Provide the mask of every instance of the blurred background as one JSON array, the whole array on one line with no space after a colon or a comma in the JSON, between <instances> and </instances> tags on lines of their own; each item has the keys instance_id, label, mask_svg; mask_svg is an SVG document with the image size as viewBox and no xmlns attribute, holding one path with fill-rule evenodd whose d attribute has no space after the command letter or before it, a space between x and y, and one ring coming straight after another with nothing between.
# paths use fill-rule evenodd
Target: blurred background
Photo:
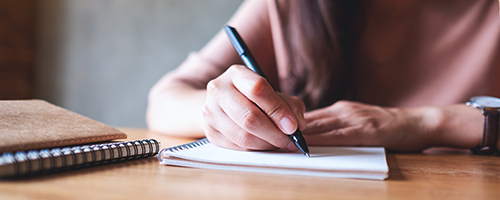
<instances>
[{"instance_id":1,"label":"blurred background","mask_svg":"<svg viewBox=\"0 0 500 200\"><path fill-rule=\"evenodd\" d=\"M0 0L0 99L25 99L36 98L45 100L85 116L112 126L146 128L145 115L149 90L164 74L178 66L187 56L190 51L197 51L215 35L229 19L243 0L84 0Z\"/></svg>"}]
</instances>

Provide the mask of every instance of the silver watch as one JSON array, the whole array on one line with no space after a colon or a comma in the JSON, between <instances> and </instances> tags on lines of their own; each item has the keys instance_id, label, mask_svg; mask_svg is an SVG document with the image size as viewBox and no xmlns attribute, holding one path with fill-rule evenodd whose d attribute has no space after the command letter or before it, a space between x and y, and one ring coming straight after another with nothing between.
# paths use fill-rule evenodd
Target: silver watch
<instances>
[{"instance_id":1,"label":"silver watch","mask_svg":"<svg viewBox=\"0 0 500 200\"><path fill-rule=\"evenodd\" d=\"M500 133L500 99L495 97L485 96L476 96L471 98L469 102L466 103L466 105L477 108L481 110L484 116L484 120L483 137L481 142L476 148L471 149L474 154L491 155L498 153L497 145Z\"/></svg>"}]
</instances>

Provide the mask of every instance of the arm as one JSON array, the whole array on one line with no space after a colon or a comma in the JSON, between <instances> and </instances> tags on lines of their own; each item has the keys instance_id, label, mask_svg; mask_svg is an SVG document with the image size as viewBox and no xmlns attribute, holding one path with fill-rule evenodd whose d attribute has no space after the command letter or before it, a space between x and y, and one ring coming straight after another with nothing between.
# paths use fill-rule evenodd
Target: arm
<instances>
[{"instance_id":1,"label":"arm","mask_svg":"<svg viewBox=\"0 0 500 200\"><path fill-rule=\"evenodd\" d=\"M233 64L242 64L241 60L227 38L221 30L199 53L192 53L185 62L180 65L177 69L167 74L158 81L150 91L147 113L147 119L148 127L152 130L172 135L194 137L204 137L204 132L202 110L206 96L206 86L208 82L222 74L227 68ZM245 39L263 69L275 67L275 63L273 51L272 39L266 5L266 1L246 1L235 14L228 24L237 27L241 34Z\"/></svg>"},{"instance_id":2,"label":"arm","mask_svg":"<svg viewBox=\"0 0 500 200\"><path fill-rule=\"evenodd\" d=\"M472 108L465 105L452 105L436 107L402 108L388 108L346 101L340 101L328 107L306 113L307 129L303 132L309 144L314 145L351 145L374 146L383 146L391 150L402 151L420 151L431 146L443 146L465 148L472 148L478 145L482 137L483 117L478 109Z\"/></svg>"}]
</instances>

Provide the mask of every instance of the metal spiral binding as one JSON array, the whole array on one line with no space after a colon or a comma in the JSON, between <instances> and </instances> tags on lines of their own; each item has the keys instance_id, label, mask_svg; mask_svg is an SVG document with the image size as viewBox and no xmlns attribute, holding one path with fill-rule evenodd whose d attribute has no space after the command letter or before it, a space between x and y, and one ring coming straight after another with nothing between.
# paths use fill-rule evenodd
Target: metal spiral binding
<instances>
[{"instance_id":1,"label":"metal spiral binding","mask_svg":"<svg viewBox=\"0 0 500 200\"><path fill-rule=\"evenodd\" d=\"M207 138L205 138L203 139L189 143L177 146L176 146L169 148L165 149L168 151L174 152L194 148L210 143Z\"/></svg>"},{"instance_id":2,"label":"metal spiral binding","mask_svg":"<svg viewBox=\"0 0 500 200\"><path fill-rule=\"evenodd\" d=\"M18 176L24 176L37 174L85 167L110 163L147 157L156 155L160 150L160 143L154 139L146 139L142 140L96 144L70 147L46 149L14 152L6 152L0 155L0 165L12 165L13 177Z\"/></svg>"},{"instance_id":3,"label":"metal spiral binding","mask_svg":"<svg viewBox=\"0 0 500 200\"><path fill-rule=\"evenodd\" d=\"M164 151L176 152L179 151L190 149L202 146L210 143L210 141L206 138L205 138L189 143L185 144L163 149L158 153L158 157L161 161L161 157Z\"/></svg>"}]
</instances>

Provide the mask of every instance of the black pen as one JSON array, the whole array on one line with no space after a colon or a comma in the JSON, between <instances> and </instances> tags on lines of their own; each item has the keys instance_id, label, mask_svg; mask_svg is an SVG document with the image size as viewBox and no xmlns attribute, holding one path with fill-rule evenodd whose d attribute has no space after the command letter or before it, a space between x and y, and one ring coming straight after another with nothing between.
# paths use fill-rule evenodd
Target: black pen
<instances>
[{"instance_id":1,"label":"black pen","mask_svg":"<svg viewBox=\"0 0 500 200\"><path fill-rule=\"evenodd\" d=\"M236 29L230 26L226 25L224 28L233 46L242 59L246 66L250 69L263 77L267 80L267 79L263 72L254 58L248 48L239 34ZM297 128L295 132L288 136L294 143L297 148L306 156L310 157L308 148L304 138L299 128Z\"/></svg>"}]
</instances>

